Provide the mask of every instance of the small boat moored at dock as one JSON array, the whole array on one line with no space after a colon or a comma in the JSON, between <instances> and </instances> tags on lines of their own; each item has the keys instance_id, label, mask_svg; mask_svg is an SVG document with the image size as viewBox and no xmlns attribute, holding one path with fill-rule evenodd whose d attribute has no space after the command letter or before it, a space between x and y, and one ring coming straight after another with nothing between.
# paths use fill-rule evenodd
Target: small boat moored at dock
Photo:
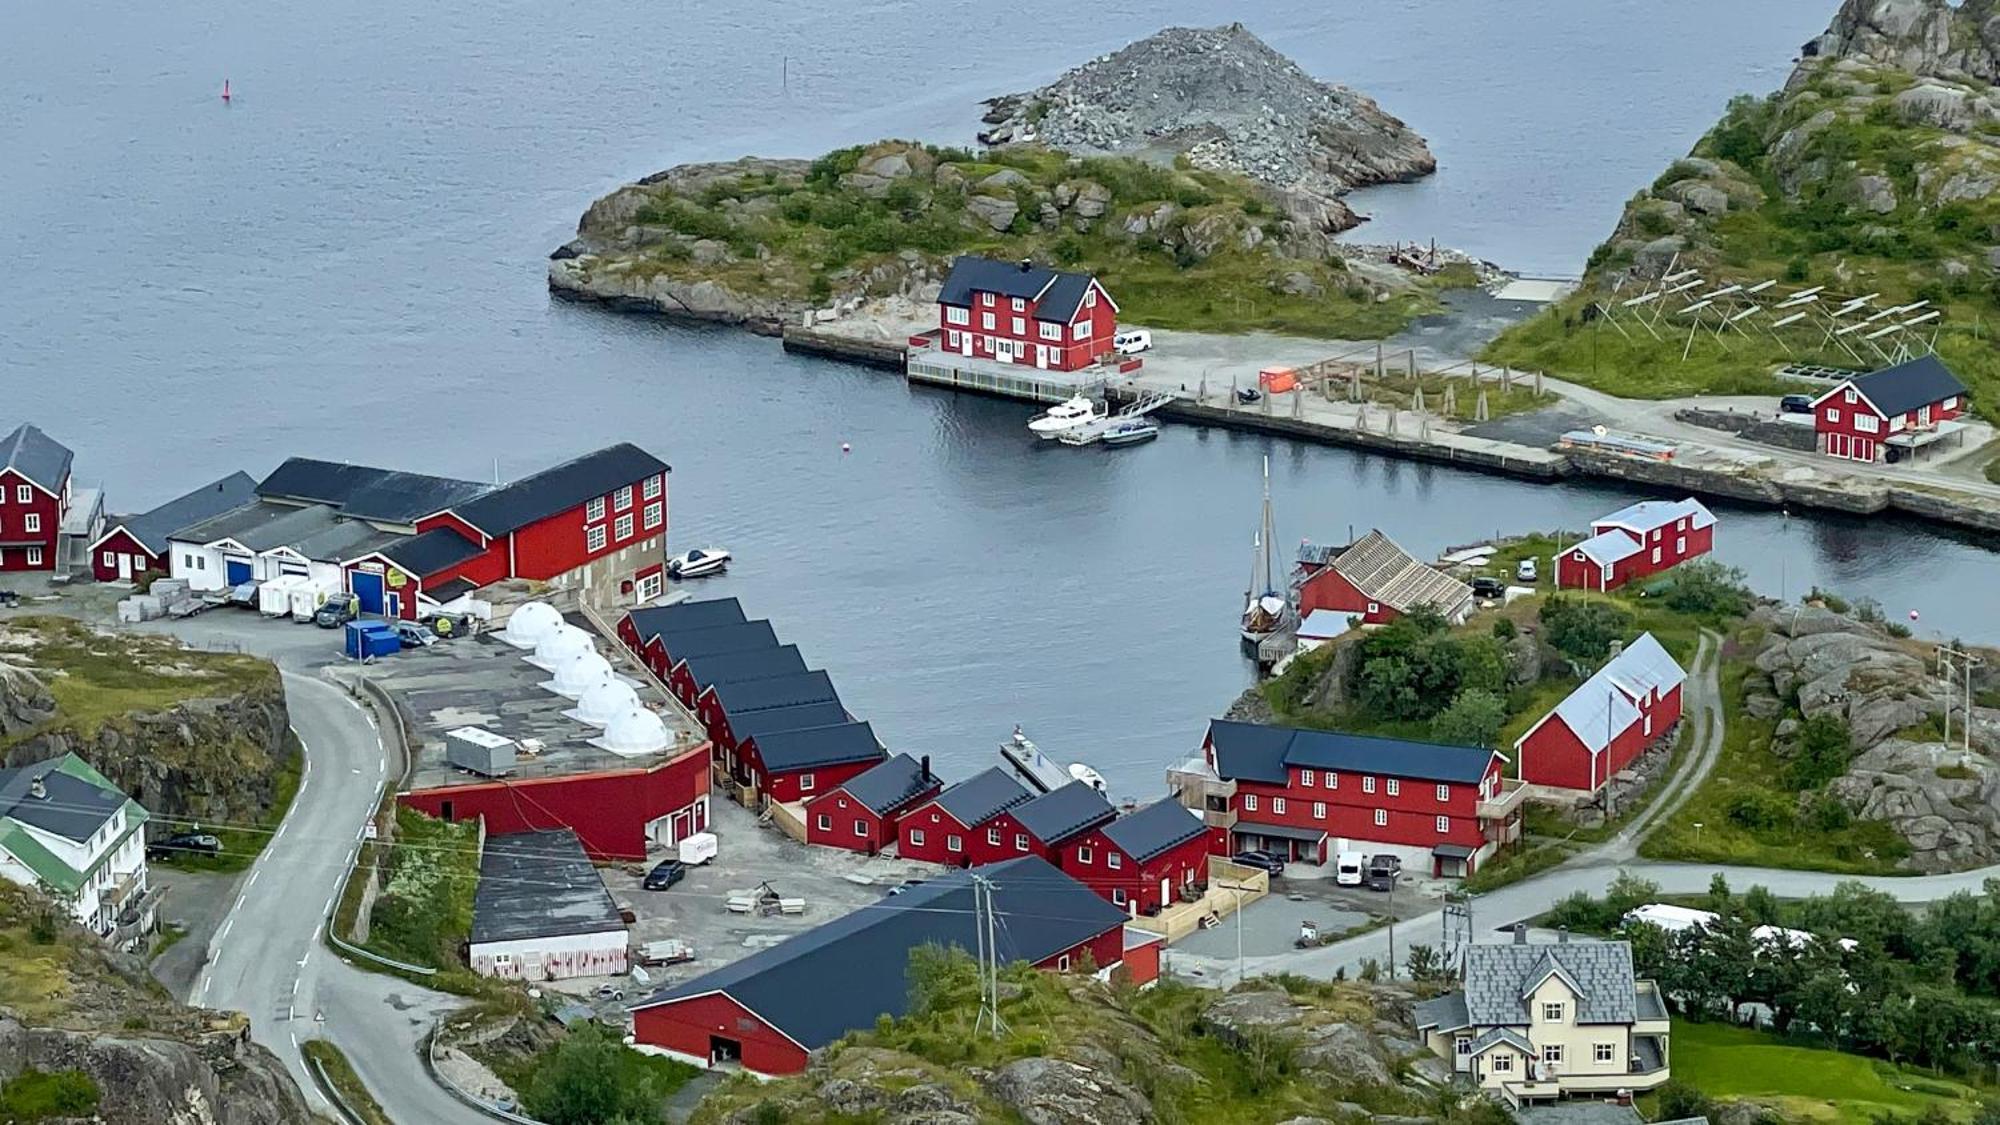
<instances>
[{"instance_id":1,"label":"small boat moored at dock","mask_svg":"<svg viewBox=\"0 0 2000 1125\"><path fill-rule=\"evenodd\" d=\"M1029 420L1029 429L1042 439L1056 438L1103 420L1109 413L1100 403L1080 393Z\"/></svg>"},{"instance_id":2,"label":"small boat moored at dock","mask_svg":"<svg viewBox=\"0 0 2000 1125\"><path fill-rule=\"evenodd\" d=\"M693 578L720 572L726 568L732 557L728 550L717 548L693 549L671 558L667 564L668 575L675 579Z\"/></svg>"},{"instance_id":3,"label":"small boat moored at dock","mask_svg":"<svg viewBox=\"0 0 2000 1125\"><path fill-rule=\"evenodd\" d=\"M1160 425L1146 418L1136 418L1114 423L1105 429L1100 438L1106 445L1115 446L1139 444L1157 437L1160 431Z\"/></svg>"}]
</instances>

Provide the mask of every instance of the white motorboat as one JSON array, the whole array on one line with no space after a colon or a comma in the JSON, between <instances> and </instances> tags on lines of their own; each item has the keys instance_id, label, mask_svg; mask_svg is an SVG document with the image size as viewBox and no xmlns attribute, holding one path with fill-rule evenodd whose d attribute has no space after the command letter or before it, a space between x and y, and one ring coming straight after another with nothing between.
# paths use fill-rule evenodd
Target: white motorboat
<instances>
[{"instance_id":1,"label":"white motorboat","mask_svg":"<svg viewBox=\"0 0 2000 1125\"><path fill-rule=\"evenodd\" d=\"M686 579L717 573L726 568L732 557L728 550L717 548L693 549L671 558L667 564L668 575L675 579Z\"/></svg>"},{"instance_id":2,"label":"white motorboat","mask_svg":"<svg viewBox=\"0 0 2000 1125\"><path fill-rule=\"evenodd\" d=\"M1087 396L1076 395L1030 420L1029 429L1042 439L1052 439L1108 417L1108 411Z\"/></svg>"},{"instance_id":3,"label":"white motorboat","mask_svg":"<svg viewBox=\"0 0 2000 1125\"><path fill-rule=\"evenodd\" d=\"M1101 794L1108 793L1107 783L1101 774L1088 765L1081 763L1071 763L1068 767L1068 772L1073 780L1083 782L1096 790Z\"/></svg>"}]
</instances>

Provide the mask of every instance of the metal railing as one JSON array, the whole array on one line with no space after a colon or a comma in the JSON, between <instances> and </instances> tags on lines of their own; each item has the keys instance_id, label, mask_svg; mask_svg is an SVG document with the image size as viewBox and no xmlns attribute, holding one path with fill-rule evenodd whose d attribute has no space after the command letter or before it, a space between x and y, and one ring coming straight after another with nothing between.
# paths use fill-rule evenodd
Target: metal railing
<instances>
[{"instance_id":1,"label":"metal railing","mask_svg":"<svg viewBox=\"0 0 2000 1125\"><path fill-rule=\"evenodd\" d=\"M426 1035L421 1055L426 1073L443 1089L457 1100L477 1111L499 1120L518 1125L545 1125L538 1120L497 1106L461 1087L438 1067L436 1054L440 1023L434 1019L431 1031Z\"/></svg>"}]
</instances>

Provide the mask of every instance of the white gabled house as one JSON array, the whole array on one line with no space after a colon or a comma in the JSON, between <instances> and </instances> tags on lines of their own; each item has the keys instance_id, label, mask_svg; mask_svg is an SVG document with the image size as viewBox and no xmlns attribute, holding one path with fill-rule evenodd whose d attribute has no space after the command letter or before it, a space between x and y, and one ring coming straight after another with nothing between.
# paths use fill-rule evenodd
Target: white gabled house
<instances>
[{"instance_id":1,"label":"white gabled house","mask_svg":"<svg viewBox=\"0 0 2000 1125\"><path fill-rule=\"evenodd\" d=\"M134 949L155 927L159 892L149 884L144 831L148 812L75 754L0 771L0 876L21 885L36 887L67 906L74 919L119 949Z\"/></svg>"}]
</instances>

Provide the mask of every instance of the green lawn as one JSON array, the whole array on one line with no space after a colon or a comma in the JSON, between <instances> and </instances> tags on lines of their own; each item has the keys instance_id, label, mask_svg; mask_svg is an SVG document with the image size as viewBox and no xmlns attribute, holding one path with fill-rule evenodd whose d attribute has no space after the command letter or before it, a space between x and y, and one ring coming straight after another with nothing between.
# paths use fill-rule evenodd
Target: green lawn
<instances>
[{"instance_id":1,"label":"green lawn","mask_svg":"<svg viewBox=\"0 0 2000 1125\"><path fill-rule=\"evenodd\" d=\"M1673 1077L1719 1099L1746 1098L1770 1103L1789 1121L1866 1121L1879 1112L1913 1113L1940 1105L1957 1118L1969 1118L1977 1107L1978 1091L1962 1084L1857 1055L1797 1045L1776 1035L1717 1023L1689 1023L1676 1020L1669 1045Z\"/></svg>"}]
</instances>

